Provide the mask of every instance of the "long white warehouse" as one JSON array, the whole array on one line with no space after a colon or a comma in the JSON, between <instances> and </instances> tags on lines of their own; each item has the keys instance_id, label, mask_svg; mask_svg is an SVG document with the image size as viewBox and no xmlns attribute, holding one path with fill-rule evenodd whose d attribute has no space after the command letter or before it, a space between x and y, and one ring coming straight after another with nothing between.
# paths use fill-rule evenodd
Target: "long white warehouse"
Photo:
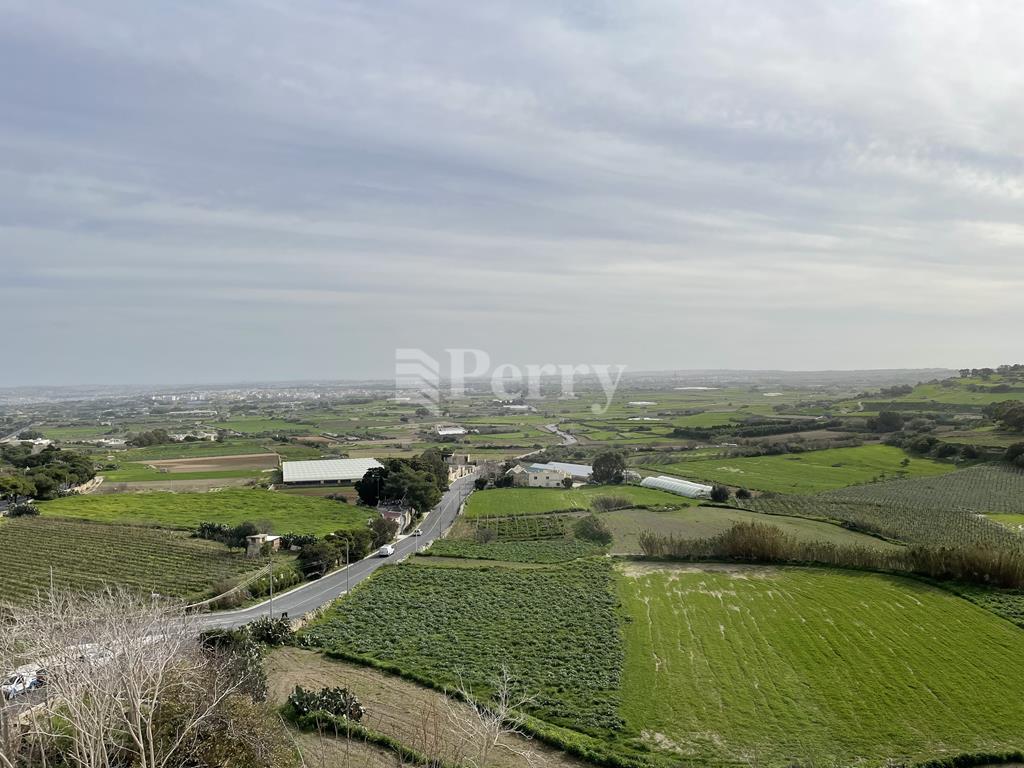
<instances>
[{"instance_id":1,"label":"long white warehouse","mask_svg":"<svg viewBox=\"0 0 1024 768\"><path fill-rule=\"evenodd\" d=\"M712 490L712 486L701 484L678 478L663 476L647 477L641 481L641 486L651 488L663 490L690 498L709 498Z\"/></svg>"},{"instance_id":2,"label":"long white warehouse","mask_svg":"<svg viewBox=\"0 0 1024 768\"><path fill-rule=\"evenodd\" d=\"M283 483L298 485L307 484L318 485L351 483L362 478L369 469L384 466L374 458L359 458L357 459L343 459L296 461L282 461L282 473Z\"/></svg>"}]
</instances>

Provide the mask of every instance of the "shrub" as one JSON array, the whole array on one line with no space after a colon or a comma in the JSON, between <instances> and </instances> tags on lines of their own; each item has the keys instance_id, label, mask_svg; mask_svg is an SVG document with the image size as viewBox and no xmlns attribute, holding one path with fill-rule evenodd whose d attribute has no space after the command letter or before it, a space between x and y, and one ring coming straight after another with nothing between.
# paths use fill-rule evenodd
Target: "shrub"
<instances>
[{"instance_id":1,"label":"shrub","mask_svg":"<svg viewBox=\"0 0 1024 768\"><path fill-rule=\"evenodd\" d=\"M270 646L280 646L289 642L293 634L290 622L284 618L271 618L267 615L250 622L247 626L248 632L254 641Z\"/></svg>"},{"instance_id":2,"label":"shrub","mask_svg":"<svg viewBox=\"0 0 1024 768\"><path fill-rule=\"evenodd\" d=\"M28 516L35 516L40 514L40 509L30 502L20 502L10 506L8 510L8 516L12 518Z\"/></svg>"},{"instance_id":3,"label":"shrub","mask_svg":"<svg viewBox=\"0 0 1024 768\"><path fill-rule=\"evenodd\" d=\"M731 495L729 490L726 486L718 485L714 485L711 491L710 496L711 500L717 503L723 503L728 501Z\"/></svg>"},{"instance_id":4,"label":"shrub","mask_svg":"<svg viewBox=\"0 0 1024 768\"><path fill-rule=\"evenodd\" d=\"M578 538L604 545L610 544L613 538L612 533L608 527L594 515L592 514L580 519L574 526L574 533Z\"/></svg>"},{"instance_id":5,"label":"shrub","mask_svg":"<svg viewBox=\"0 0 1024 768\"><path fill-rule=\"evenodd\" d=\"M629 508L633 504L627 497L619 496L595 496L591 502L591 508L596 511L603 512Z\"/></svg>"},{"instance_id":6,"label":"shrub","mask_svg":"<svg viewBox=\"0 0 1024 768\"><path fill-rule=\"evenodd\" d=\"M299 717L323 713L336 718L341 718L354 722L359 722L364 714L364 710L357 698L345 688L337 687L328 687L322 688L318 691L307 690L301 686L297 686L288 698L288 705L294 714Z\"/></svg>"}]
</instances>

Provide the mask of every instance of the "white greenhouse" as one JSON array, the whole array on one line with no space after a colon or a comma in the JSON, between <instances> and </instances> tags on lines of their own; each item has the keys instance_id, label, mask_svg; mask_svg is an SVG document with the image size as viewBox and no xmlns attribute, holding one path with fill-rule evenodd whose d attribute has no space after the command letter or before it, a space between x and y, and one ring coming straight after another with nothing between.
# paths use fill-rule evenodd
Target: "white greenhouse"
<instances>
[{"instance_id":1,"label":"white greenhouse","mask_svg":"<svg viewBox=\"0 0 1024 768\"><path fill-rule=\"evenodd\" d=\"M642 487L658 489L690 498L709 498L712 490L712 486L696 483L679 478L664 476L646 477L640 483Z\"/></svg>"}]
</instances>

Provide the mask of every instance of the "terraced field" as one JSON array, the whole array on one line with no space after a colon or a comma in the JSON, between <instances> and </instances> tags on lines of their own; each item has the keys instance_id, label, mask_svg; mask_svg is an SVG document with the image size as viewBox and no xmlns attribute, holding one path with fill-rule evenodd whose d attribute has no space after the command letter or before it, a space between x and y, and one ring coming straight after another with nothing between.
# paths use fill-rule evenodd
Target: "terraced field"
<instances>
[{"instance_id":1,"label":"terraced field","mask_svg":"<svg viewBox=\"0 0 1024 768\"><path fill-rule=\"evenodd\" d=\"M605 548L592 543L564 537L542 541L514 541L483 543L448 538L436 541L425 554L429 556L532 563L557 563L570 561L582 557L604 554Z\"/></svg>"},{"instance_id":2,"label":"terraced field","mask_svg":"<svg viewBox=\"0 0 1024 768\"><path fill-rule=\"evenodd\" d=\"M648 743L700 761L764 765L881 765L887 760L910 762L956 753L999 750L1024 747L1024 699L1007 693L1024 687L1024 632L960 598L916 582L874 575L810 569L660 567L636 565L619 578L620 594L631 620L625 624L626 656L621 712L628 732Z\"/></svg>"},{"instance_id":3,"label":"terraced field","mask_svg":"<svg viewBox=\"0 0 1024 768\"><path fill-rule=\"evenodd\" d=\"M231 552L221 544L189 538L184 534L162 530L91 523L38 516L5 521L0 526L0 601L22 602L49 585L52 565L54 584L59 588L74 590L95 590L107 585L121 585L142 591L198 600L216 593L216 587L255 570L253 562L240 551Z\"/></svg>"},{"instance_id":4,"label":"terraced field","mask_svg":"<svg viewBox=\"0 0 1024 768\"><path fill-rule=\"evenodd\" d=\"M582 511L589 510L595 497L604 496L623 497L635 506L663 506L678 507L696 503L686 498L658 490L626 485L610 486L585 486L575 489L525 488L505 488L485 490L472 494L467 502L465 513L467 518L502 517L521 515L539 514L576 509Z\"/></svg>"},{"instance_id":5,"label":"terraced field","mask_svg":"<svg viewBox=\"0 0 1024 768\"><path fill-rule=\"evenodd\" d=\"M257 489L231 489L207 493L180 493L158 492L150 493L68 497L40 504L43 515L105 522L187 529L193 529L203 521L221 522L233 525L246 521L269 523L273 531L279 533L310 533L322 535L339 530L365 526L371 513L366 509L323 498L290 495Z\"/></svg>"}]
</instances>

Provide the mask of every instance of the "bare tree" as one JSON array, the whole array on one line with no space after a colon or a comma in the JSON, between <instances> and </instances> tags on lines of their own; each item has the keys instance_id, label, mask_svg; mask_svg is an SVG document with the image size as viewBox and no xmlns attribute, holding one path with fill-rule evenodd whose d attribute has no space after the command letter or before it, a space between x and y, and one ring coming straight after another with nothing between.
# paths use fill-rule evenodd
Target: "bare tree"
<instances>
[{"instance_id":1,"label":"bare tree","mask_svg":"<svg viewBox=\"0 0 1024 768\"><path fill-rule=\"evenodd\" d=\"M451 726L467 743L467 753L463 758L464 764L473 768L488 768L495 753L502 753L520 758L527 767L537 765L537 756L531 749L518 745L518 741L532 739L524 730L526 720L525 709L534 703L536 697L524 694L507 668L503 667L493 685L493 693L487 702L482 702L475 698L471 689L462 683L455 694L470 705L471 711L469 715L454 701L448 699L448 716Z\"/></svg>"},{"instance_id":2,"label":"bare tree","mask_svg":"<svg viewBox=\"0 0 1024 768\"><path fill-rule=\"evenodd\" d=\"M178 764L200 731L242 682L217 672L215 659L201 647L198 629L179 605L144 599L125 590L110 590L96 594L49 593L21 609L14 609L0 639L0 661L9 669L28 666L46 669L45 700L34 708L22 738L36 738L41 744L60 745L60 753L69 764L83 768L107 768L128 758L140 768L167 768ZM5 756L0 766L13 766L13 759Z\"/></svg>"}]
</instances>

